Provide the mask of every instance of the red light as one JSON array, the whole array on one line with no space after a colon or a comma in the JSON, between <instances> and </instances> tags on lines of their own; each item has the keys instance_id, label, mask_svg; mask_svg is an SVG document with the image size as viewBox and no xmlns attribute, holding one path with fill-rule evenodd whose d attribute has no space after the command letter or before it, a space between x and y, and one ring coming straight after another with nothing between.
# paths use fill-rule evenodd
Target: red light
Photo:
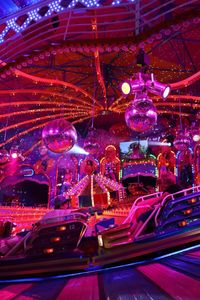
<instances>
[{"instance_id":1,"label":"red light","mask_svg":"<svg viewBox=\"0 0 200 300\"><path fill-rule=\"evenodd\" d=\"M66 226L61 226L57 228L57 231L65 231L66 230Z\"/></svg>"},{"instance_id":2,"label":"red light","mask_svg":"<svg viewBox=\"0 0 200 300\"><path fill-rule=\"evenodd\" d=\"M54 249L52 248L47 248L43 250L44 254L50 254L54 252Z\"/></svg>"},{"instance_id":3,"label":"red light","mask_svg":"<svg viewBox=\"0 0 200 300\"><path fill-rule=\"evenodd\" d=\"M179 228L180 227L183 227L187 225L188 224L187 221L184 220L178 223Z\"/></svg>"},{"instance_id":4,"label":"red light","mask_svg":"<svg viewBox=\"0 0 200 300\"><path fill-rule=\"evenodd\" d=\"M193 199L189 199L188 202L189 204L194 203L198 202L197 201L197 199L195 198L191 198Z\"/></svg>"},{"instance_id":5,"label":"red light","mask_svg":"<svg viewBox=\"0 0 200 300\"><path fill-rule=\"evenodd\" d=\"M191 213L192 211L192 209L188 209L183 212L185 216L186 215L187 215Z\"/></svg>"},{"instance_id":6,"label":"red light","mask_svg":"<svg viewBox=\"0 0 200 300\"><path fill-rule=\"evenodd\" d=\"M59 242L61 239L61 237L53 237L52 239L51 237L51 242Z\"/></svg>"}]
</instances>

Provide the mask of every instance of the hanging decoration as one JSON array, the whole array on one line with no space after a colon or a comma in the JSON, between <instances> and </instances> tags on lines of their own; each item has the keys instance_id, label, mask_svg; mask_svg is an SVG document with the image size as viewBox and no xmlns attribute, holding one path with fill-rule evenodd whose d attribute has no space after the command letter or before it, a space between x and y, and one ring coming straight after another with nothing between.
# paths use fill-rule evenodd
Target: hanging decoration
<instances>
[{"instance_id":1,"label":"hanging decoration","mask_svg":"<svg viewBox=\"0 0 200 300\"><path fill-rule=\"evenodd\" d=\"M148 95L144 94L139 94L135 100L130 104L125 113L125 120L127 125L131 130L139 132L145 132L149 130L155 125L156 125L157 119L157 111L151 99L146 96Z\"/></svg>"},{"instance_id":2,"label":"hanging decoration","mask_svg":"<svg viewBox=\"0 0 200 300\"><path fill-rule=\"evenodd\" d=\"M43 141L46 147L51 151L55 153L61 153L65 151L68 151L73 147L77 140L77 134L76 130L72 124L64 119L58 119L50 122L45 126L42 132L42 135Z\"/></svg>"},{"instance_id":3,"label":"hanging decoration","mask_svg":"<svg viewBox=\"0 0 200 300\"><path fill-rule=\"evenodd\" d=\"M164 100L169 95L170 89L169 85L163 84L155 80L153 74L150 75L146 74L140 73L137 75L137 79L133 80L129 80L123 83L121 87L123 94L127 95L131 93L135 93L135 98L130 104L126 110L125 115L125 120L128 127L132 130L138 132L145 132L150 130L157 122L157 111L151 99L148 97L147 92L149 92L161 96Z\"/></svg>"},{"instance_id":4,"label":"hanging decoration","mask_svg":"<svg viewBox=\"0 0 200 300\"><path fill-rule=\"evenodd\" d=\"M175 148L180 151L184 151L185 150L190 146L191 140L189 136L183 131L179 131L181 132L178 132L176 137L173 143Z\"/></svg>"},{"instance_id":5,"label":"hanging decoration","mask_svg":"<svg viewBox=\"0 0 200 300\"><path fill-rule=\"evenodd\" d=\"M94 127L90 127L87 136L84 142L84 150L88 152L88 153L93 155L97 153L100 147L100 145L98 141L97 131Z\"/></svg>"}]
</instances>

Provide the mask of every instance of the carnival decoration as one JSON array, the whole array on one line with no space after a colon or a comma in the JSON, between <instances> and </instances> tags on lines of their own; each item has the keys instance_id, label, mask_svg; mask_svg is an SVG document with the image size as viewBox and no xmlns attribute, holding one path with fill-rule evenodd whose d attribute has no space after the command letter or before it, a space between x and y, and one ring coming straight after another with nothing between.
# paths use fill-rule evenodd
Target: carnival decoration
<instances>
[{"instance_id":1,"label":"carnival decoration","mask_svg":"<svg viewBox=\"0 0 200 300\"><path fill-rule=\"evenodd\" d=\"M98 160L97 160L93 157L91 156L86 157L83 161L82 159L80 162L80 174L81 178L86 175L91 175L97 172L98 170L99 164Z\"/></svg>"},{"instance_id":2,"label":"carnival decoration","mask_svg":"<svg viewBox=\"0 0 200 300\"><path fill-rule=\"evenodd\" d=\"M155 107L151 99L146 96L148 95L144 94L141 94L130 104L125 113L125 120L127 125L131 130L139 132L145 132L149 130L156 124L157 120L157 112Z\"/></svg>"},{"instance_id":3,"label":"carnival decoration","mask_svg":"<svg viewBox=\"0 0 200 300\"><path fill-rule=\"evenodd\" d=\"M164 99L170 94L170 89L169 85L163 84L155 80L153 74L149 75L141 73L137 74L137 79L128 81L123 83L121 87L123 94L127 95L131 93L135 93L135 97L128 107L125 112L125 120L128 127L132 130L138 132L145 132L150 130L157 122L157 111L152 101L147 94L148 91L153 94L161 96Z\"/></svg>"},{"instance_id":4,"label":"carnival decoration","mask_svg":"<svg viewBox=\"0 0 200 300\"><path fill-rule=\"evenodd\" d=\"M189 136L182 131L181 131L179 132L178 132L176 137L173 143L175 148L180 151L184 151L184 150L188 149L188 148L190 145L191 141L190 136Z\"/></svg>"},{"instance_id":5,"label":"carnival decoration","mask_svg":"<svg viewBox=\"0 0 200 300\"><path fill-rule=\"evenodd\" d=\"M157 160L158 176L160 177L162 173L169 171L175 174L176 170L176 161L175 152L170 149L172 148L164 146L162 148L162 152L158 154Z\"/></svg>"},{"instance_id":6,"label":"carnival decoration","mask_svg":"<svg viewBox=\"0 0 200 300\"><path fill-rule=\"evenodd\" d=\"M120 164L120 160L117 156L117 150L115 146L111 145L110 145L105 148L105 157L102 158L100 162L100 171L102 175L115 181L119 181Z\"/></svg>"},{"instance_id":7,"label":"carnival decoration","mask_svg":"<svg viewBox=\"0 0 200 300\"><path fill-rule=\"evenodd\" d=\"M95 128L91 127L88 132L87 136L84 142L84 147L85 151L89 152L88 153L93 155L97 153L100 147L100 145L98 141L97 134L97 132Z\"/></svg>"},{"instance_id":8,"label":"carnival decoration","mask_svg":"<svg viewBox=\"0 0 200 300\"><path fill-rule=\"evenodd\" d=\"M43 141L46 147L51 151L55 153L61 153L65 151L68 151L73 147L77 140L77 133L73 125L69 122L64 119L57 119L48 123L44 128L42 132L42 135Z\"/></svg>"}]
</instances>

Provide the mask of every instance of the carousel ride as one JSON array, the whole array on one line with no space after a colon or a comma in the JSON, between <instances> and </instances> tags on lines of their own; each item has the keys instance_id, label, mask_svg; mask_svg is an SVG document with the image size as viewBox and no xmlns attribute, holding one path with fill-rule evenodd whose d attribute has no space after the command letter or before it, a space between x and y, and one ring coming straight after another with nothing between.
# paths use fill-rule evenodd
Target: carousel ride
<instances>
[{"instance_id":1,"label":"carousel ride","mask_svg":"<svg viewBox=\"0 0 200 300\"><path fill-rule=\"evenodd\" d=\"M67 4L62 1L43 3L39 1L31 7L14 13L13 17L7 16L1 20L0 45L1 61L0 90L3 100L0 104L1 108L0 175L1 194L2 238L9 221L17 223L15 234L23 230L33 229L6 252L1 252L0 269L3 278L24 277L93 270L128 261L138 261L199 244L199 143L200 139L199 124L199 96L198 92L199 68L198 52L190 46L199 34L199 22L194 1L187 1L181 6L178 1L157 7L162 11L158 17L151 4L144 2L140 8L135 2L120 3L117 14L111 12L113 8L104 3L72 2ZM183 191L165 197L155 205L143 225L137 228L135 216L139 206L144 214L149 199L161 197L163 190L159 180L164 172L174 173ZM46 212L53 209L56 197L61 195L70 201L72 211L70 215L52 224L44 224L39 221ZM101 210L102 218L91 216L91 212ZM135 33L131 31L135 21ZM170 53L170 60L164 53ZM112 21L117 16L119 22ZM123 37L125 31L128 38ZM19 264L23 271L18 270ZM112 6L118 5L113 1ZM38 224L32 228L33 223Z\"/></svg>"}]
</instances>

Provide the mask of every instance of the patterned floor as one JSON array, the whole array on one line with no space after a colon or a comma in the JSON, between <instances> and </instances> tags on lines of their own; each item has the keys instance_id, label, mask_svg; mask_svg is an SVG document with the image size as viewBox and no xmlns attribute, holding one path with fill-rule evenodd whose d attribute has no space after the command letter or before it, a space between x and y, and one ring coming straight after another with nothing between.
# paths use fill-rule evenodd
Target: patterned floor
<instances>
[{"instance_id":1,"label":"patterned floor","mask_svg":"<svg viewBox=\"0 0 200 300\"><path fill-rule=\"evenodd\" d=\"M84 276L46 280L35 282L5 283L0 283L0 300L27 300L36 299L49 300L53 299L64 300L113 300L147 300L159 300L173 299L182 300L200 300L200 250L186 254L181 254L163 259L158 262L142 265L136 267L132 266L111 270L105 271Z\"/></svg>"}]
</instances>

